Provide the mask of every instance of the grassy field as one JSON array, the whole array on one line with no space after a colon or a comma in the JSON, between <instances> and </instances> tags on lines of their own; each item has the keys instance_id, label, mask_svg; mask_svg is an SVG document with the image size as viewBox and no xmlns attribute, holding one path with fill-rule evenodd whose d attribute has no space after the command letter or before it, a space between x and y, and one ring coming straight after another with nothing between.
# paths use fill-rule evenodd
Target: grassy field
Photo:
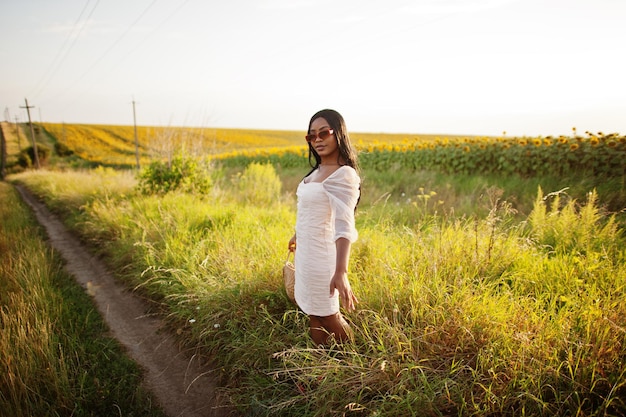
<instances>
[{"instance_id":1,"label":"grassy field","mask_svg":"<svg viewBox=\"0 0 626 417\"><path fill-rule=\"evenodd\" d=\"M349 277L360 302L357 312L346 314L356 333L353 343L320 350L308 338L306 317L285 298L279 271L295 222L295 186L307 168L302 153L297 164L284 163L296 157L283 150L242 150L225 159L202 166L209 180L202 193L177 191L153 194L141 193L136 172L103 168L75 171L30 171L10 176L36 193L107 260L114 271L134 289L162 304L165 317L184 343L216 359L225 393L245 415L297 416L504 416L626 416L626 253L624 249L624 181L621 136L587 134L586 138L569 137L562 145L493 142L493 148L483 139L459 147L433 139L425 149L428 157L470 154L484 159L488 148L503 152L536 151L527 158L536 165L539 156L566 151L573 166L607 157L611 171L582 171L575 175L536 175L528 173L450 173L433 169L424 170L404 164L411 143L362 150L364 183L363 198L356 214L360 239L353 246Z\"/></svg>"},{"instance_id":2,"label":"grassy field","mask_svg":"<svg viewBox=\"0 0 626 417\"><path fill-rule=\"evenodd\" d=\"M357 311L347 315L356 332L355 343L320 351L309 341L305 316L287 301L281 287L279 269L295 220L293 193L274 194L276 188L260 186L281 180L272 169L258 170L256 187L265 190L252 201L238 181L251 174L222 178L207 195L170 193L156 197L138 193L132 174L103 169L92 172L29 172L12 178L24 183L65 216L71 226L104 255L127 284L161 302L173 329L191 346L196 346L218 360L225 389L242 411L253 415L318 416L341 415L421 416L432 415L625 415L625 403L626 272L622 225L602 210L596 194L591 192L585 201L573 201L566 193L518 195L532 209L522 220L502 197L505 192L484 182L482 199L472 194L457 199L475 199L488 209L484 216L463 216L439 212L429 204L441 191L424 189L424 198L402 204L384 199L363 203L358 212L359 241L354 244L350 276L361 303ZM414 176L417 183L428 181L430 173Z\"/></svg>"},{"instance_id":3,"label":"grassy field","mask_svg":"<svg viewBox=\"0 0 626 417\"><path fill-rule=\"evenodd\" d=\"M0 321L2 330L0 334L0 367L0 413L5 416L83 416L108 415L163 416L160 410L153 405L150 396L140 388L141 373L137 366L123 355L123 351L114 339L106 335L107 329L87 294L63 270L62 260L46 246L42 232L26 206L20 200L15 190L8 183L0 183L1 206L0 242Z\"/></svg>"}]
</instances>

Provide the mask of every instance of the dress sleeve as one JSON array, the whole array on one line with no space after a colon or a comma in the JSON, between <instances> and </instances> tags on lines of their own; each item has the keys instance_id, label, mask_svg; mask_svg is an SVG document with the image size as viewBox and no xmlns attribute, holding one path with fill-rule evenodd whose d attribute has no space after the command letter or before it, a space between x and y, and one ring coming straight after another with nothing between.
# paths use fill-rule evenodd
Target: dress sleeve
<instances>
[{"instance_id":1,"label":"dress sleeve","mask_svg":"<svg viewBox=\"0 0 626 417\"><path fill-rule=\"evenodd\" d=\"M357 241L358 233L355 226L354 212L360 193L360 179L354 168L346 166L340 168L323 182L324 189L328 196L330 201L332 216L332 220L334 223L334 240L341 238L346 238L351 242Z\"/></svg>"}]
</instances>

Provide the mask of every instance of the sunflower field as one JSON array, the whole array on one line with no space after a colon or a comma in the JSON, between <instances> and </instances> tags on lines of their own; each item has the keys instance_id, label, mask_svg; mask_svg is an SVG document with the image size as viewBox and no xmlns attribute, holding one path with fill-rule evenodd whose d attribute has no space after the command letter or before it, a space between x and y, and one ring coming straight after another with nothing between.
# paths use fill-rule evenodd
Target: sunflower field
<instances>
[{"instance_id":1,"label":"sunflower field","mask_svg":"<svg viewBox=\"0 0 626 417\"><path fill-rule=\"evenodd\" d=\"M518 175L523 177L544 176L564 176L580 174L598 177L617 177L626 175L626 136L621 135L586 132L586 136L575 135L571 136L523 138L489 137L437 137L433 139L422 140L418 137L398 143L370 142L356 141L361 165L369 170L384 171L406 169L410 171L433 170L449 174L491 174ZM252 162L268 162L285 167L302 166L307 154L306 147L247 149L215 156L226 165L243 166Z\"/></svg>"},{"instance_id":2,"label":"sunflower field","mask_svg":"<svg viewBox=\"0 0 626 417\"><path fill-rule=\"evenodd\" d=\"M360 153L360 161L363 168L380 172L400 169L412 171L433 170L449 174L482 174L517 175L523 177L582 175L613 178L626 175L626 135L588 132L580 136L573 127L571 136L521 137L452 136L358 133L353 133L351 137ZM43 123L42 127L52 139L63 144L82 160L103 165L131 167L135 165L137 149L142 166L150 161L171 159L178 154L207 158L226 167L244 167L252 163L267 163L284 168L306 167L308 152L302 132L290 131L169 127L137 127L138 148L135 148L133 126L84 125Z\"/></svg>"}]
</instances>

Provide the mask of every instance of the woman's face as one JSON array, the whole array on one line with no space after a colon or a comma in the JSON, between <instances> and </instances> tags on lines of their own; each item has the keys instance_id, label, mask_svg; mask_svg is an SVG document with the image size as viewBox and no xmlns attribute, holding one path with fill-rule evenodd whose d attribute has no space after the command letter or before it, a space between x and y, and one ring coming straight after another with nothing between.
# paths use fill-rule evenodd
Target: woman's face
<instances>
[{"instance_id":1,"label":"woman's face","mask_svg":"<svg viewBox=\"0 0 626 417\"><path fill-rule=\"evenodd\" d=\"M318 155L319 155L323 162L332 161L330 162L336 163L338 154L339 152L337 140L335 134L332 134L322 140L318 135L310 144ZM315 134L319 135L320 132L331 130L331 127L325 119L320 117L314 120L311 124L309 134Z\"/></svg>"}]
</instances>

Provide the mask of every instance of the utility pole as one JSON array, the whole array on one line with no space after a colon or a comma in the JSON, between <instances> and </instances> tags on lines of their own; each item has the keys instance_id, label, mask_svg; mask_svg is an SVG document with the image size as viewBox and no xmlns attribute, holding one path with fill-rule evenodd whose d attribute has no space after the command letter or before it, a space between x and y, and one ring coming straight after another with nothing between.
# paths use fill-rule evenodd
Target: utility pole
<instances>
[{"instance_id":1,"label":"utility pole","mask_svg":"<svg viewBox=\"0 0 626 417\"><path fill-rule=\"evenodd\" d=\"M5 176L6 164L7 157L6 142L4 134L4 129L3 130L0 126L0 180L4 180Z\"/></svg>"},{"instance_id":2,"label":"utility pole","mask_svg":"<svg viewBox=\"0 0 626 417\"><path fill-rule=\"evenodd\" d=\"M30 128L33 147L34 158L35 160L35 165L37 169L40 169L40 166L38 154L37 147L35 139L34 130L31 118L30 112L30 108L34 108L36 106L29 106L28 103L27 99L25 97L25 106L19 106L22 108L26 108L28 116Z\"/></svg>"},{"instance_id":3,"label":"utility pole","mask_svg":"<svg viewBox=\"0 0 626 417\"><path fill-rule=\"evenodd\" d=\"M19 117L17 116L15 116L15 127L18 144L18 148L21 153L22 148L21 147L21 140L19 132Z\"/></svg>"},{"instance_id":4,"label":"utility pole","mask_svg":"<svg viewBox=\"0 0 626 417\"><path fill-rule=\"evenodd\" d=\"M132 102L133 110L134 131L135 148L136 152L136 167L138 171L140 169L139 148L138 140L137 127L136 118L135 103L134 98Z\"/></svg>"},{"instance_id":5,"label":"utility pole","mask_svg":"<svg viewBox=\"0 0 626 417\"><path fill-rule=\"evenodd\" d=\"M6 147L6 139L4 135L4 130L0 125L0 180L4 180L6 169L7 150ZM7 126L10 126L10 117L9 108L5 107L4 115L7 122Z\"/></svg>"}]
</instances>

